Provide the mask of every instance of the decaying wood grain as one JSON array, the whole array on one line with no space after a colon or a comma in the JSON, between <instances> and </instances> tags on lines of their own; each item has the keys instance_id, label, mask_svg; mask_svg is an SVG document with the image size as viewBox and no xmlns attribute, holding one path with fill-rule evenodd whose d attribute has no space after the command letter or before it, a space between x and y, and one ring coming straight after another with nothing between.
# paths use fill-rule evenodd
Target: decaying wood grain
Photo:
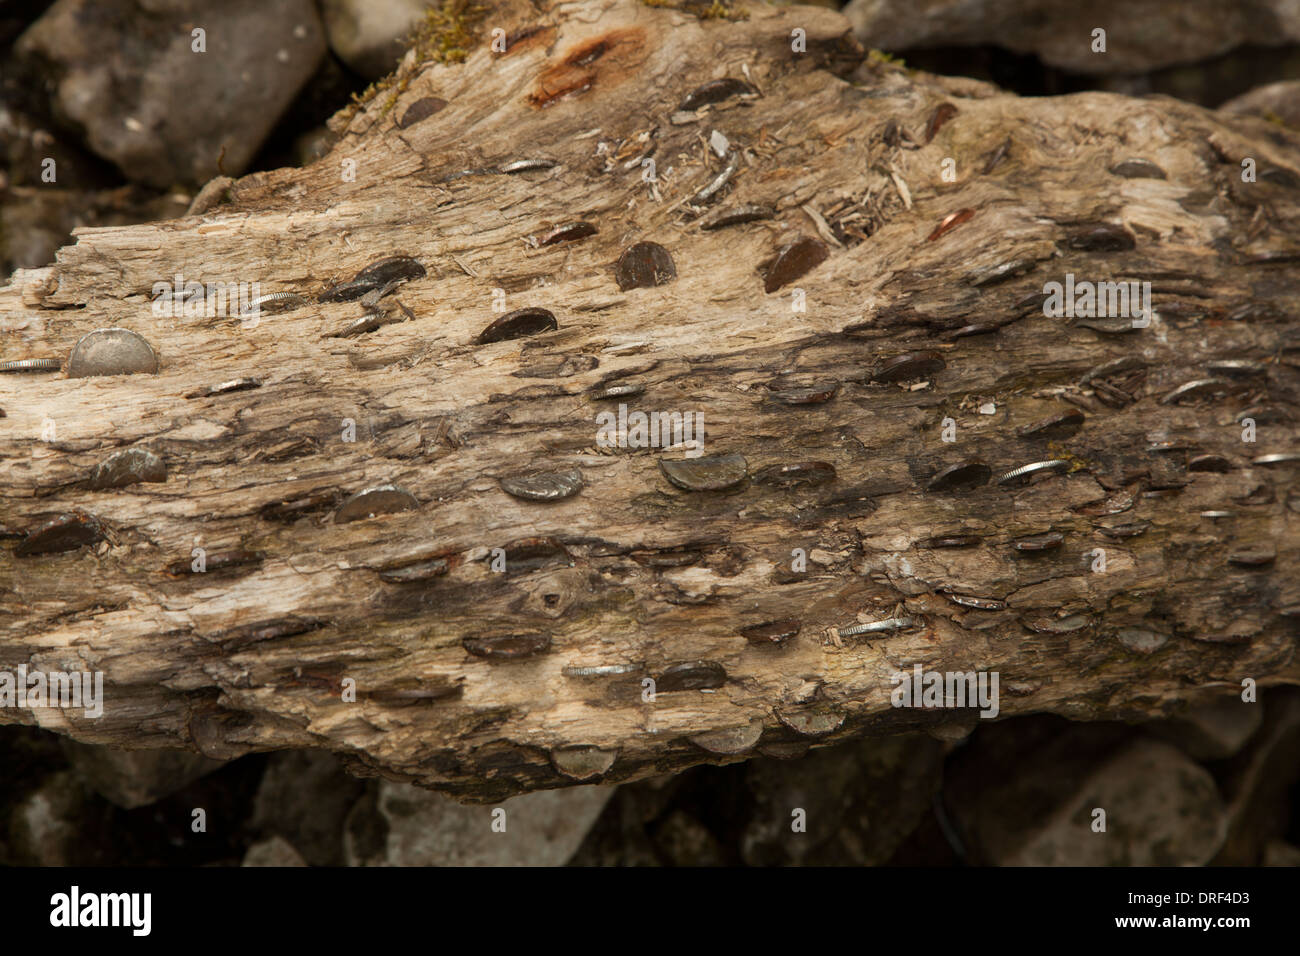
<instances>
[{"instance_id":1,"label":"decaying wood grain","mask_svg":"<svg viewBox=\"0 0 1300 956\"><path fill-rule=\"evenodd\" d=\"M395 87L344 120L334 152L309 168L252 175L230 185L231 201L179 221L83 231L49 269L20 272L0 294L4 359L62 356L90 329L123 325L144 335L161 356L160 374L71 379L59 374L1 376L0 666L104 671L108 702L99 721L58 710L0 712L92 743L189 747L218 758L283 747L323 747L346 755L357 772L379 772L478 800L590 778L610 781L877 733L976 722L964 713L891 708L889 675L912 669L1000 672L1003 714L1049 711L1079 718L1154 716L1205 687L1300 680L1293 658L1300 601L1297 467L1254 460L1297 450L1300 153L1283 132L1179 103L1092 94L1030 101L864 59L839 16L820 9L749 7L747 21L722 22L620 1L497 9L481 24L519 38L504 55L480 46L463 65L406 62ZM622 402L636 410L703 414L705 456L743 455L747 478L725 491L683 491L659 466L681 451L598 448L596 416ZM302 294L307 304L247 326L236 317L155 317L150 289L176 275ZM1043 316L1036 295L1069 272L1081 280L1150 280L1156 312L1148 329ZM380 301L370 323L363 301L315 301L378 258L402 255L427 268ZM49 519L80 511L99 524L103 540L72 552L20 556L24 536ZM167 479L92 490L87 479L110 454L134 447L162 458ZM549 309L557 329L478 345L488 324L514 309ZM640 287L619 288L618 257L639 241L663 246L677 275L647 258ZM544 501L508 493L513 478L578 472L582 489ZM414 496L414 507L368 518L348 497L390 483ZM728 78L733 93L695 113L678 108L706 83ZM1030 485L998 480L1020 466L1054 458L1067 464ZM828 632L898 616L913 625L830 640ZM1238 414L1251 409L1258 441L1243 443ZM1241 182L1241 158L1257 161L1258 182ZM1184 384L1210 377L1227 383L1173 395ZM206 550L208 571L189 572L194 547ZM806 53L791 52L793 30L806 31Z\"/></svg>"}]
</instances>

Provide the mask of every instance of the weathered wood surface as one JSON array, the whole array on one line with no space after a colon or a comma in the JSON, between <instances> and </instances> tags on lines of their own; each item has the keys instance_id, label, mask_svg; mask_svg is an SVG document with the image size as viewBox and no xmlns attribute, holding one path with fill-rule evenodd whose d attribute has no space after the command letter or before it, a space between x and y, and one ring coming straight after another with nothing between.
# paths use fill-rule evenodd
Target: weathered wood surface
<instances>
[{"instance_id":1,"label":"weathered wood surface","mask_svg":"<svg viewBox=\"0 0 1300 956\"><path fill-rule=\"evenodd\" d=\"M1300 680L1293 657L1300 600L1297 465L1254 465L1260 455L1297 451L1300 149L1264 122L1225 119L1183 103L1099 94L1029 100L864 58L840 16L821 9L750 6L744 22L709 20L620 0L491 12L479 29L541 27L500 55L481 44L462 65L406 62L397 85L348 118L334 152L309 168L254 174L233 184L229 202L182 220L82 232L52 268L19 273L0 294L4 359L60 355L95 327L129 326L159 350L160 374L93 378L1 375L0 666L104 671L107 701L101 720L54 710L0 712L92 743L189 748L219 757L286 747L324 747L348 756L357 772L381 772L474 799L566 784L592 766L611 781L874 733L975 722L960 713L891 708L889 675L910 669L999 671L1003 714L1049 711L1084 719L1161 714L1205 687ZM610 382L642 385L630 408L703 413L706 454L743 453L751 479L731 492L683 492L665 480L658 463L680 452L598 449L596 415L619 404L596 394ZM1156 313L1150 327L1114 335L1043 315L1028 298L1070 271L1080 280L1150 280ZM160 318L150 312L151 287L176 275L310 295L308 306L246 326L237 318ZM393 293L415 316L348 339L335 333L364 313L358 302L315 304L315 295L383 255L414 255L429 272ZM67 553L18 557L21 538L46 519L79 510L103 523L105 540ZM167 481L92 492L83 480L111 452L148 447L167 462ZM611 268L625 247L647 239L669 249L678 275L668 285L620 291ZM827 261L770 295L758 268L799 235L826 243ZM579 469L586 488L564 501L536 503L507 496L497 481L519 473ZM411 491L419 509L337 525L332 516L345 496L388 482ZM559 330L495 344L474 344L501 305L547 308ZM522 660L494 660L466 652L466 637L547 634L550 648ZM673 118L685 98L707 80L748 77L761 94ZM882 360L923 349L939 353L945 367L905 385L867 381ZM834 482L788 489L760 480L764 466L807 459L834 465ZM729 185L698 213L689 200L725 167L708 143L714 128L744 157ZM977 458L995 479L971 491L928 490L934 471ZM1020 489L995 484L1001 473L1048 457L1069 461L1070 471ZM775 218L704 231L700 214L748 203L774 206ZM916 628L832 642L826 630L889 617L900 607ZM1021 438L1016 430L1077 407L1086 419L1075 435ZM781 405L772 386L838 382L823 404ZM1074 238L1100 222L1123 226L1135 248L1106 251ZM1185 405L1160 401L1180 385L1215 375L1231 386ZM670 667L708 661L719 686L676 690ZM801 630L781 644L752 643L739 629L793 618ZM536 247L527 240L573 219L595 224L594 236ZM380 572L438 557L448 573L403 584ZM1158 164L1166 178L1126 178L1109 170L1132 157ZM554 168L508 175L482 170L526 158L555 160ZM247 375L261 387L192 398L194 390ZM844 721L820 738L795 732L803 714ZM703 734L753 727L739 756ZM1053 531L1059 548L1020 553L1013 542ZM431 96L446 106L402 128L408 108ZM1206 371L1221 358L1261 363L1245 375ZM1142 367L1088 380L1089 371L1121 358ZM1257 442L1243 443L1238 413L1255 408ZM927 538L976 535L969 547L926 548ZM644 182L639 157L653 145L658 183ZM944 217L966 208L974 214L930 241ZM188 574L193 547L207 550L209 571ZM1257 161L1258 182L1241 182L1241 158ZM640 698L643 676L660 681L654 702ZM496 547L508 549L505 574L488 567ZM962 606L954 594L995 601L991 609ZM1004 263L1018 264L1003 281L981 281ZM806 573L791 570L794 548L809 554ZM794 29L807 31L806 53L791 52ZM357 703L340 699L343 679L356 681Z\"/></svg>"}]
</instances>

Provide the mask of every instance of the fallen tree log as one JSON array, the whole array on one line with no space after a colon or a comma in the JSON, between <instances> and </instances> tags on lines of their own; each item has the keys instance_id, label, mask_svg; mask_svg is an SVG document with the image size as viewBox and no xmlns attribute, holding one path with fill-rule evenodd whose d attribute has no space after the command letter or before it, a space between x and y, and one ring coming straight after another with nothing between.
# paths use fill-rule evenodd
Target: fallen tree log
<instances>
[{"instance_id":1,"label":"fallen tree log","mask_svg":"<svg viewBox=\"0 0 1300 956\"><path fill-rule=\"evenodd\" d=\"M1222 117L1180 102L1096 94L1025 100L971 81L935 78L862 53L841 16L818 8L749 6L722 19L619 0L497 7L474 24L479 43L460 64L409 54L390 86L336 120L338 143L317 163L216 184L183 220L83 231L50 268L18 273L0 295L5 360L60 357L63 372L1 376L0 666L103 673L105 706L98 720L69 709L0 709L0 720L31 722L86 742L133 748L182 747L220 758L279 748L329 748L359 773L382 773L477 801L584 780L621 781L758 752L784 755L854 736L924 729L957 737L979 722L974 711L892 706L897 673L997 672L1001 715L1047 711L1081 719L1158 717L1208 689L1300 681L1293 650L1300 599L1296 432L1300 234L1296 140L1260 120ZM77 342L106 326L138 332L159 358L156 374L69 377L108 360ZM701 443L667 449L637 428L636 412L703 416ZM208 295L250 282L281 297L253 320ZM158 284L203 283L202 315L160 315Z\"/></svg>"}]
</instances>

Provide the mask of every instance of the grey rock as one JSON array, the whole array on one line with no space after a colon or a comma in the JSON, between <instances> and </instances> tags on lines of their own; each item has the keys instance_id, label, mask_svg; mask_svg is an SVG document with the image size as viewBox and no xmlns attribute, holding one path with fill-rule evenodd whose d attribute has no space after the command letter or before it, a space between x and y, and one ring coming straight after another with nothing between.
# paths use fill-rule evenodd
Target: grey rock
<instances>
[{"instance_id":1,"label":"grey rock","mask_svg":"<svg viewBox=\"0 0 1300 956\"><path fill-rule=\"evenodd\" d=\"M246 852L241 865L245 867L304 867L308 865L293 846L286 840L277 835L251 845Z\"/></svg>"},{"instance_id":2,"label":"grey rock","mask_svg":"<svg viewBox=\"0 0 1300 956\"><path fill-rule=\"evenodd\" d=\"M1300 128L1300 80L1290 80L1268 84L1255 88L1222 104L1219 108L1222 112L1240 115L1252 115L1279 122L1289 127Z\"/></svg>"},{"instance_id":3,"label":"grey rock","mask_svg":"<svg viewBox=\"0 0 1300 956\"><path fill-rule=\"evenodd\" d=\"M377 79L393 71L405 51L407 38L431 4L424 0L322 0L322 13L331 49L353 70L367 79Z\"/></svg>"},{"instance_id":4,"label":"grey rock","mask_svg":"<svg viewBox=\"0 0 1300 956\"><path fill-rule=\"evenodd\" d=\"M51 867L56 866L84 865L86 861L80 844L85 841L88 828L85 824L92 811L89 804L92 797L75 774L69 771L60 771L47 777L10 809L7 831L7 861L10 865Z\"/></svg>"},{"instance_id":5,"label":"grey rock","mask_svg":"<svg viewBox=\"0 0 1300 956\"><path fill-rule=\"evenodd\" d=\"M114 804L124 809L131 809L153 803L183 788L195 780L223 766L226 762L183 751L171 750L149 750L127 751L86 744L61 737L61 745L76 774L89 787Z\"/></svg>"},{"instance_id":6,"label":"grey rock","mask_svg":"<svg viewBox=\"0 0 1300 956\"><path fill-rule=\"evenodd\" d=\"M350 810L366 790L366 783L347 774L333 755L322 751L285 751L271 755L254 800L250 827L255 833L286 839L310 866L335 866L343 863L343 838L345 822Z\"/></svg>"},{"instance_id":7,"label":"grey rock","mask_svg":"<svg viewBox=\"0 0 1300 956\"><path fill-rule=\"evenodd\" d=\"M865 45L894 52L935 47L995 45L1020 53L1034 53L1049 65L1074 72L1092 74L1137 73L1211 58L1244 44L1276 46L1300 40L1300 8L1288 0L1243 0L1227 5L1218 0L1156 0L1138 5L1122 0L1099 0L1086 4L1064 4L1054 0L853 0L842 11L850 20L857 36ZM1107 53L1092 53L1092 29L1107 27Z\"/></svg>"},{"instance_id":8,"label":"grey rock","mask_svg":"<svg viewBox=\"0 0 1300 956\"><path fill-rule=\"evenodd\" d=\"M349 865L426 866L561 866L570 859L614 792L614 787L584 786L523 794L494 805L463 805L441 795L406 784L378 781L372 794L360 801L348 818L345 837L345 855ZM505 832L493 831L494 810L505 810Z\"/></svg>"},{"instance_id":9,"label":"grey rock","mask_svg":"<svg viewBox=\"0 0 1300 956\"><path fill-rule=\"evenodd\" d=\"M1212 860L1223 844L1227 829L1226 805L1211 775L1174 746L1145 736L1127 727L1104 724L1068 724L1052 718L1029 718L984 728L950 762L945 779L946 802L973 863L1019 866L1161 866L1202 865ZM1094 832L1094 809L1105 810L1105 832Z\"/></svg>"},{"instance_id":10,"label":"grey rock","mask_svg":"<svg viewBox=\"0 0 1300 956\"><path fill-rule=\"evenodd\" d=\"M719 866L725 863L722 847L714 836L700 821L690 814L680 809L673 811L655 828L653 838L654 844L670 864L676 866Z\"/></svg>"},{"instance_id":11,"label":"grey rock","mask_svg":"<svg viewBox=\"0 0 1300 956\"><path fill-rule=\"evenodd\" d=\"M1278 866L1293 867L1300 866L1300 848L1280 840L1273 840L1265 848L1262 866Z\"/></svg>"},{"instance_id":12,"label":"grey rock","mask_svg":"<svg viewBox=\"0 0 1300 956\"><path fill-rule=\"evenodd\" d=\"M1264 709L1259 703L1244 703L1237 694L1190 708L1186 714L1144 725L1143 729L1151 734L1177 746L1195 760L1216 760L1233 756L1242 748L1260 726Z\"/></svg>"},{"instance_id":13,"label":"grey rock","mask_svg":"<svg viewBox=\"0 0 1300 956\"><path fill-rule=\"evenodd\" d=\"M1294 809L1294 789L1300 777L1300 687L1267 687L1260 690L1260 703L1253 705L1265 708L1261 727L1243 751L1230 760L1220 772L1221 787L1227 799L1229 823L1227 839L1221 851L1212 862L1217 866L1255 866L1262 862L1269 843L1288 832Z\"/></svg>"},{"instance_id":14,"label":"grey rock","mask_svg":"<svg viewBox=\"0 0 1300 956\"><path fill-rule=\"evenodd\" d=\"M874 865L886 862L930 810L931 799L941 786L944 745L924 735L906 735L857 741L814 751L797 760L754 759L747 766L746 783L755 801L741 833L740 850L745 863L752 865ZM793 831L794 810L804 810L805 832Z\"/></svg>"},{"instance_id":15,"label":"grey rock","mask_svg":"<svg viewBox=\"0 0 1300 956\"><path fill-rule=\"evenodd\" d=\"M20 37L15 49L19 56L38 62L53 84L56 106L64 118L82 129L89 149L116 164L129 180L161 188L177 183L203 183L217 174L219 158L226 174L238 174L245 169L283 112L316 69L325 52L324 32L312 0L286 0L272 5L259 0L152 0L116 5L109 16L95 0L58 0ZM206 30L206 52L193 52L192 29Z\"/></svg>"},{"instance_id":16,"label":"grey rock","mask_svg":"<svg viewBox=\"0 0 1300 956\"><path fill-rule=\"evenodd\" d=\"M569 866L656 866L664 862L663 855L646 829L653 820L665 814L675 794L680 788L684 776L668 774L620 785L578 850L569 861Z\"/></svg>"}]
</instances>

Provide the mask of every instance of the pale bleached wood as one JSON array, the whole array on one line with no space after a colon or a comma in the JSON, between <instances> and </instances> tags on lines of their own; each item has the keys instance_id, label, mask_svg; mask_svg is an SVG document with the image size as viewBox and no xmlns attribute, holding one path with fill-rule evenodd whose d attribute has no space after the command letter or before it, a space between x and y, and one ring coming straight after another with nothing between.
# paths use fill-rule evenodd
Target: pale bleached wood
<instances>
[{"instance_id":1,"label":"pale bleached wood","mask_svg":"<svg viewBox=\"0 0 1300 956\"><path fill-rule=\"evenodd\" d=\"M1295 172L1296 142L1259 121L1225 119L1184 103L1093 94L1026 101L969 81L943 80L862 58L842 17L823 9L750 7L745 22L708 21L626 0L500 9L481 28L545 27L501 57L480 45L463 65L405 62L396 87L343 120L335 150L311 167L254 174L233 184L231 201L184 220L82 231L51 268L21 272L0 293L5 359L65 353L89 329L122 324L148 337L163 358L160 375L70 380L62 376L0 377L1 524L16 533L78 508L104 521L112 540L74 553L23 558L0 548L0 666L102 669L110 696L100 721L56 711L0 713L90 742L136 747L183 746L217 757L288 747L323 747L345 755L357 773L382 773L478 800L569 783L550 755L588 746L615 754L609 781L876 733L971 725L971 716L891 708L889 675L912 668L999 671L1003 714L1053 712L1081 719L1163 714L1206 688L1295 680L1297 517L1293 469L1252 466L1255 455L1297 450L1295 420L1261 423L1256 445L1243 444L1233 415L1254 403L1296 411L1296 352L1283 351L1300 298L1296 190L1277 180L1241 183L1239 158ZM656 450L608 454L596 447L597 383L642 382L637 408L704 412L709 453L743 451L751 467L814 458L838 469L834 484L787 492L754 482L735 494L685 494L663 480ZM352 339L330 336L362 313L357 303L314 305L243 328L237 319L156 319L149 307L155 281L260 281L263 292L316 293L385 254L418 256L430 271L395 294L417 317ZM1159 315L1150 330L1103 336L1015 305L1069 270L1086 279L1151 279ZM790 238L842 220L849 200L870 232L797 281L808 310L794 312L789 288L768 296L756 268ZM706 143L714 127L748 154L721 204L770 203L776 219L704 232L683 203L722 169ZM927 472L970 457L1004 470L1060 455L1076 470L1022 491L927 492ZM1157 400L1225 356L1269 363L1235 398L1179 408ZM139 444L167 459L169 480L98 493L75 485L111 452ZM610 268L624 247L646 239L670 249L679 277L663 287L619 291ZM1134 404L1114 410L1076 384L1092 367L1129 354L1148 364ZM587 488L563 503L532 504L503 494L496 480L519 472L578 467ZM341 497L391 481L423 503L413 512L335 526L329 515ZM558 332L477 347L500 288L510 309L540 305L556 313ZM495 575L483 560L492 548L534 536L561 541L572 565ZM1169 478L1150 444L1164 439L1231 460L1230 473L1192 472L1179 492L1141 497ZM918 390L860 383L882 357L937 349L948 366ZM485 662L462 649L467 634L547 631L551 650L525 662ZM676 106L704 81L748 75L763 95L674 124ZM640 678L697 659L725 667L725 685L640 699ZM1062 390L1093 404L1082 432L1053 444L1017 438L1016 429L1065 408ZM765 386L779 377L842 383L829 404L772 408ZM827 642L825 629L889 616L898 605L923 626L883 639ZM1062 243L1080 227L1121 222L1137 239L1132 252L1075 252ZM260 552L259 562L205 575L167 574L195 548ZM764 728L756 748L731 756L709 753L690 738L757 722ZM376 570L441 555L451 571L422 585L384 583ZM783 617L803 623L783 647L752 646L737 629ZM573 218L596 223L597 236L536 249L527 240ZM833 735L805 739L778 719L805 712L844 715ZM266 520L263 509L310 495L335 496L295 523ZM657 195L642 180L633 138L657 127ZM1014 556L1012 540L1055 529L1067 538L1054 555ZM555 169L512 176L455 173L533 157L556 160ZM263 379L258 390L187 400L193 389L245 375ZM1022 259L1032 271L1000 284L973 286L974 271ZM1167 179L1121 179L1107 169L1133 156L1160 164ZM540 109L531 98L585 71L590 88ZM1130 627L1169 638L1154 655L1131 652L1115 636ZM983 536L976 548L932 550L917 542L960 529ZM457 694L404 707L390 692L418 684ZM448 106L405 130L394 121L428 95ZM1004 611L960 608L942 589L1006 600ZM635 665L623 678L565 676L565 666ZM1257 570L1228 564L1230 554L1266 547L1277 556ZM1082 613L1086 627L1055 635L1028 625ZM1128 488L1133 507L1109 517L1085 512ZM969 207L975 215L931 243L926 238L947 215ZM1097 527L1141 520L1146 534L1115 541ZM697 551L682 567L648 565L648 554ZM1247 302L1271 302L1276 314L1225 318ZM996 320L999 332L954 339L953 329ZM958 111L926 142L930 119L944 102ZM1090 573L1085 551L1106 548L1108 573ZM563 64L594 41L606 51L585 65ZM808 573L789 572L792 548L810 554ZM357 681L360 703L339 700L343 677ZM944 416L957 422L958 442L939 441ZM807 31L807 54L790 52L794 29ZM573 373L554 378L563 356L582 359ZM946 157L956 159L956 182L940 178Z\"/></svg>"}]
</instances>

